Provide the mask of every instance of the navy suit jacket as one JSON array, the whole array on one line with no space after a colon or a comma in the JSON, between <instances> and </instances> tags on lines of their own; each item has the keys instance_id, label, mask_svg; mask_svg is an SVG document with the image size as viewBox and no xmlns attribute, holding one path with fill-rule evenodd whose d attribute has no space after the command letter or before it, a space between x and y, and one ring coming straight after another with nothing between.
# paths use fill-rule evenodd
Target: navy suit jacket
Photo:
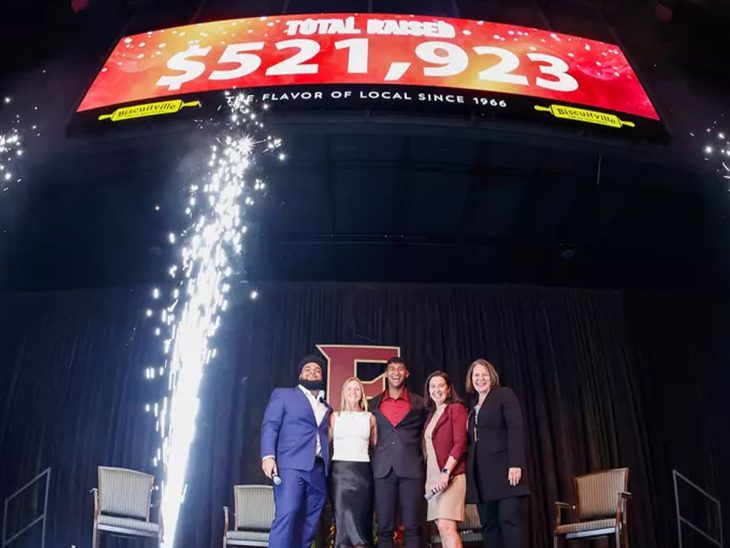
<instances>
[{"instance_id":1,"label":"navy suit jacket","mask_svg":"<svg viewBox=\"0 0 730 548\"><path fill-rule=\"evenodd\" d=\"M260 436L260 458L269 455L275 456L278 468L305 471L311 471L315 465L316 449L316 436L319 432L321 446L321 453L325 466L325 474L328 475L330 462L328 432L329 415L332 409L326 401L327 411L320 425L316 424L315 416L307 397L298 386L291 388L278 388L273 391L264 413Z\"/></svg>"}]
</instances>

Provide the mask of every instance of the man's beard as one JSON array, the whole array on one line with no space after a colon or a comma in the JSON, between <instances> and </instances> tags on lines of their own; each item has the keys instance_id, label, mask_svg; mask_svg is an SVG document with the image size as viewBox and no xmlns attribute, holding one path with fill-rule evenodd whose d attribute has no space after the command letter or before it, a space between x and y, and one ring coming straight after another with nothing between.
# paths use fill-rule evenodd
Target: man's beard
<instances>
[{"instance_id":1,"label":"man's beard","mask_svg":"<svg viewBox=\"0 0 730 548\"><path fill-rule=\"evenodd\" d=\"M323 379L313 380L307 380L300 378L298 383L308 390L323 390L325 385L325 384Z\"/></svg>"}]
</instances>

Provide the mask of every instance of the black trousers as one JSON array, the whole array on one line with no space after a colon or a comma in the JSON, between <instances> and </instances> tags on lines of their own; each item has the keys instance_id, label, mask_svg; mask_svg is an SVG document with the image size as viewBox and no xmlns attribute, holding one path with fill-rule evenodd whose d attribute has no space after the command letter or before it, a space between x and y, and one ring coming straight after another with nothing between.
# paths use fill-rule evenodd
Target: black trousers
<instances>
[{"instance_id":1,"label":"black trousers","mask_svg":"<svg viewBox=\"0 0 730 548\"><path fill-rule=\"evenodd\" d=\"M526 497L511 497L488 502L480 502L477 507L482 526L483 548L522 548L526 547L525 517L526 507L525 503Z\"/></svg>"},{"instance_id":2,"label":"black trousers","mask_svg":"<svg viewBox=\"0 0 730 548\"><path fill-rule=\"evenodd\" d=\"M375 504L375 510L377 518L378 546L382 548L388 548L393 547L393 532L397 524L396 517L400 515L405 531L405 548L422 548L422 531L424 490L425 478L400 478L391 470L387 477L374 480Z\"/></svg>"}]
</instances>

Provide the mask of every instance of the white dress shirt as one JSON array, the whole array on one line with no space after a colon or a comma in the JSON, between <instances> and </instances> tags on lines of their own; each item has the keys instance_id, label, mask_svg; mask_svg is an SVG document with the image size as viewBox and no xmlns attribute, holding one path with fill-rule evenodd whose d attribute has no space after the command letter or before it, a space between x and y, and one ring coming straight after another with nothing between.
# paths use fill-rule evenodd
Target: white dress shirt
<instances>
[{"instance_id":1,"label":"white dress shirt","mask_svg":"<svg viewBox=\"0 0 730 548\"><path fill-rule=\"evenodd\" d=\"M300 384L298 387L306 396L314 413L317 426L320 425L327 411L327 407L324 403L325 392L321 390L318 393L316 397L312 395L311 391L307 389ZM316 433L316 456L320 457L322 456L321 449L321 442L319 432Z\"/></svg>"}]
</instances>

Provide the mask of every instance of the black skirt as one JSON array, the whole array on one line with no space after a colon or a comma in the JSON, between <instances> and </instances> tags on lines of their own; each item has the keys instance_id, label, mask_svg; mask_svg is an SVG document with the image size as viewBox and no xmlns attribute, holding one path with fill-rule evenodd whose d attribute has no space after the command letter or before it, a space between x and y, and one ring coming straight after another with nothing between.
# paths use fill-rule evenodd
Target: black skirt
<instances>
[{"instance_id":1,"label":"black skirt","mask_svg":"<svg viewBox=\"0 0 730 548\"><path fill-rule=\"evenodd\" d=\"M333 461L330 479L331 498L334 510L336 535L335 544L336 548L351 546L363 545L372 546L373 517L373 477L370 462Z\"/></svg>"}]
</instances>

